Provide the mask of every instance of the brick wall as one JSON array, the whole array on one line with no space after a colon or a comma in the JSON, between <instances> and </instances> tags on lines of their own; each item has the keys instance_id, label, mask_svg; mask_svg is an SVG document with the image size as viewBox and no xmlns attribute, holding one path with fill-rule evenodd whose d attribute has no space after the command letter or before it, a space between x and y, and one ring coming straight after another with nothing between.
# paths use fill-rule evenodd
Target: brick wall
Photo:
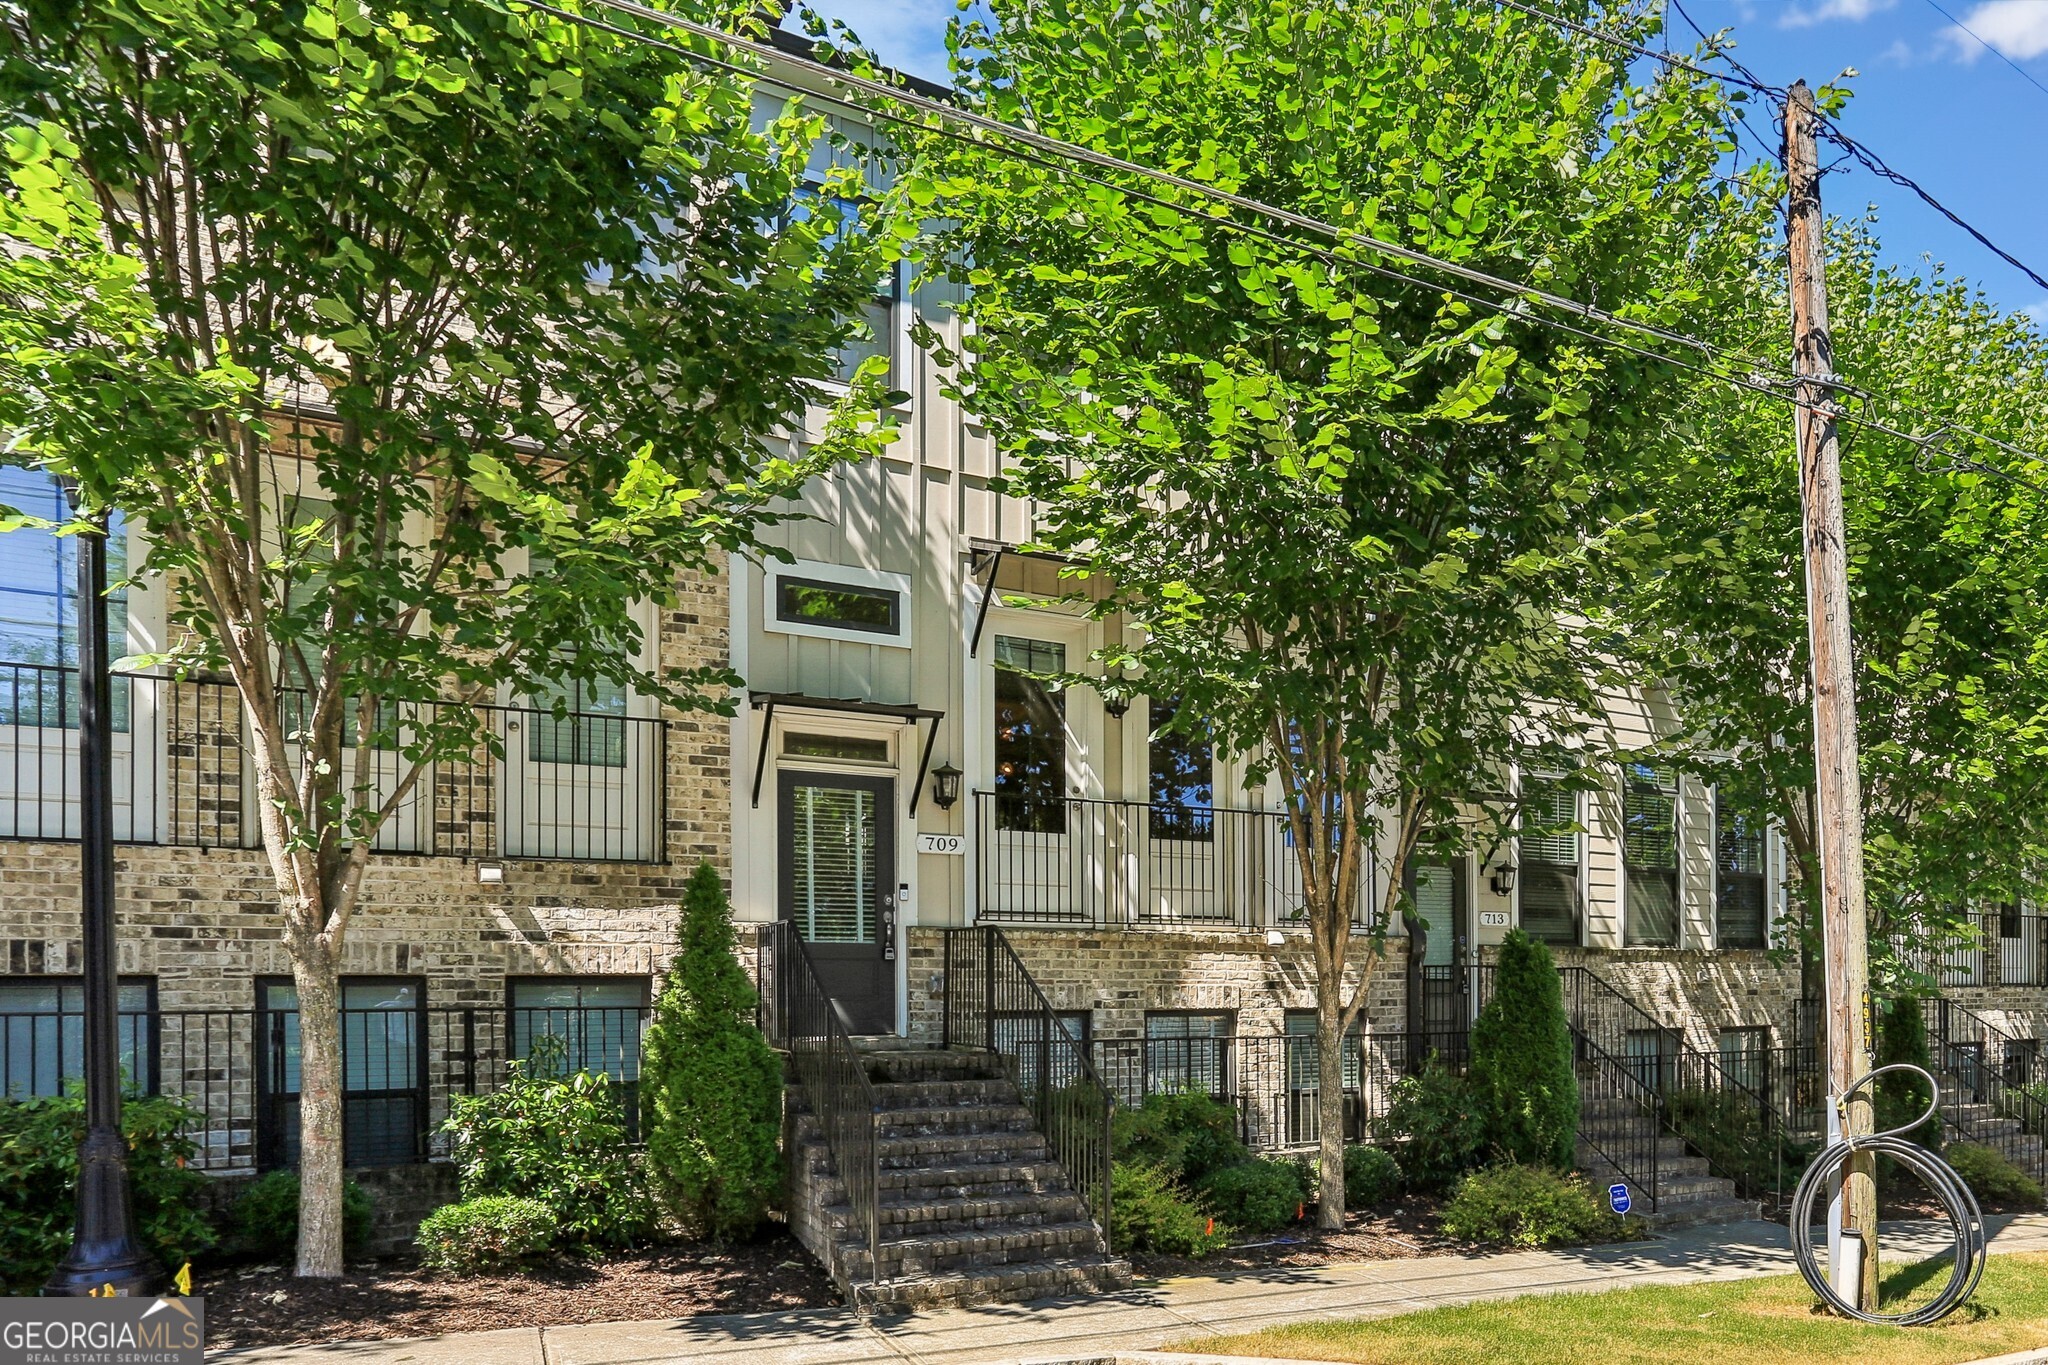
<instances>
[{"instance_id":1,"label":"brick wall","mask_svg":"<svg viewBox=\"0 0 2048 1365\"><path fill-rule=\"evenodd\" d=\"M664 795L666 863L602 863L564 859L507 861L502 885L480 886L473 861L451 857L383 853L373 858L345 944L344 974L426 976L429 1006L501 1005L506 975L554 973L649 974L663 970L673 946L677 902L689 873L703 860L729 868L730 762L727 723L717 716L670 717ZM269 864L261 850L122 845L115 856L120 972L157 978L162 1010L248 1008L254 1004L252 977L289 973ZM79 969L78 847L74 842L0 841L0 974L75 974ZM660 661L666 667L693 668L726 660L727 586L722 578L686 574L659 627ZM166 780L198 782L202 775L181 771L182 757L170 765ZM445 796L437 796L436 820L449 816Z\"/></svg>"},{"instance_id":2,"label":"brick wall","mask_svg":"<svg viewBox=\"0 0 2048 1365\"><path fill-rule=\"evenodd\" d=\"M1142 1038L1148 1010L1220 1010L1232 1012L1239 1034L1280 1033L1288 1010L1314 1008L1314 967L1305 938L1293 934L1280 948L1266 945L1262 932L1082 931L1008 927L1007 937L1056 1010L1089 1010L1095 1038ZM1774 966L1763 952L1565 949L1556 953L1560 966L1583 965L1630 997L1661 1024L1684 1029L1689 1046L1713 1051L1720 1028L1771 1026L1778 1042L1788 1042L1799 990L1797 966ZM943 935L939 930L912 928L908 945L910 1034L915 1039L937 1040L944 971ZM1375 971L1364 1014L1369 1032L1398 1032L1406 1027L1405 944L1396 938Z\"/></svg>"}]
</instances>

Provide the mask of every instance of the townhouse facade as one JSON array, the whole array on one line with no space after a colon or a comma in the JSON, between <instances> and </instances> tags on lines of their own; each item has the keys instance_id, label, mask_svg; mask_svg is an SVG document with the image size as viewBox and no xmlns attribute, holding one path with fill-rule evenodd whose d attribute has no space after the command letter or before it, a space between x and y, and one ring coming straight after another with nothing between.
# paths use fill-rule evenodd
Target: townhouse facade
<instances>
[{"instance_id":1,"label":"townhouse facade","mask_svg":"<svg viewBox=\"0 0 2048 1365\"><path fill-rule=\"evenodd\" d=\"M946 1007L957 929L996 926L1118 1100L1194 1085L1237 1100L1247 1137L1265 1148L1303 1147L1317 1139L1312 973L1289 834L1274 789L1249 784L1244 765L1164 724L1175 700L1048 684L1045 674L1084 671L1117 625L1059 605L1061 565L1031 553L1032 508L998 490L999 453L911 339L913 319L958 337L950 287L900 270L879 284L867 336L838 358L845 373L874 353L891 364L901 438L880 457L820 477L774 534L780 555L735 556L722 577L681 579L679 606L647 614L646 640L664 665L730 664L746 683L731 718L666 713L643 697L503 698L482 709L503 752L439 765L381 833L344 968L347 1155L363 1171L433 1164L450 1097L492 1086L545 1035L562 1039L572 1060L634 1084L648 1002L670 953L681 886L701 859L727 871L742 928L783 924L805 944L849 1034L948 1043ZM1575 1025L1628 1086L1657 1086L1689 1060L1765 1097L1814 1047L1797 954L1782 953L1788 856L1776 832L1705 785L1650 762L1619 763L1588 793L1538 771L1513 775L1522 795L1566 831L1478 846L1454 838L1419 857L1407 885L1426 932L1391 931L1346 1068L1352 1122L1364 1133L1389 1082L1434 1055L1455 1062L1487 990L1492 952L1515 927L1549 943L1567 974ZM229 1176L291 1163L295 1139L296 1015L231 684L138 671L117 680L117 874L125 1063L135 1090L176 1095L201 1114L199 1165ZM0 1090L10 1097L51 1093L76 1073L80 1048L72 570L65 541L29 530L0 537ZM2010 909L1934 966L1969 1019L1943 1020L1982 1076L2032 1075L2048 1013L2041 920ZM1618 751L1645 750L1683 725L1666 697L1615 694L1605 716ZM117 602L115 654L155 652L168 632L162 585L141 581ZM0 469L0 502L56 508L46 475ZM798 446L823 434L823 407L780 441ZM140 562L140 533L116 526L116 554ZM816 168L846 149L821 143Z\"/></svg>"}]
</instances>

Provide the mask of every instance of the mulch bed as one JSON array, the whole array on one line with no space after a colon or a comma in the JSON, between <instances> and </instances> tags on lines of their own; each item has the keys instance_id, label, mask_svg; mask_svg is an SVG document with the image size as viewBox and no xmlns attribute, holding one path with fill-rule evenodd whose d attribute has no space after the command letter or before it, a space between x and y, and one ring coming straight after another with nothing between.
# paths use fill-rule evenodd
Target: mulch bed
<instances>
[{"instance_id":1,"label":"mulch bed","mask_svg":"<svg viewBox=\"0 0 2048 1365\"><path fill-rule=\"evenodd\" d=\"M678 1244L590 1259L563 1257L514 1273L460 1277L426 1272L404 1257L352 1265L341 1280L301 1280L281 1266L224 1267L195 1286L206 1298L208 1348L268 1346L414 1337L509 1328L671 1318L718 1313L744 1313L836 1305L840 1300L821 1267L793 1238L778 1230L756 1241L728 1247Z\"/></svg>"},{"instance_id":2,"label":"mulch bed","mask_svg":"<svg viewBox=\"0 0 2048 1365\"><path fill-rule=\"evenodd\" d=\"M1211 1276L1244 1270L1407 1259L1454 1254L1471 1248L1442 1236L1439 1229L1440 1200L1430 1196L1411 1194L1366 1212L1348 1215L1342 1232L1323 1232L1308 1224L1249 1244L1226 1248L1201 1260L1141 1253L1128 1257L1140 1277L1192 1275Z\"/></svg>"}]
</instances>

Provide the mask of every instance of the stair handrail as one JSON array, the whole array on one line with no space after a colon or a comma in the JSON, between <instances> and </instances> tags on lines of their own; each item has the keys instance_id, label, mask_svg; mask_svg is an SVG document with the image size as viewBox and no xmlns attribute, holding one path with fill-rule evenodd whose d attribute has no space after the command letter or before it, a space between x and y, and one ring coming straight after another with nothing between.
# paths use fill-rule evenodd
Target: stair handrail
<instances>
[{"instance_id":1,"label":"stair handrail","mask_svg":"<svg viewBox=\"0 0 2048 1365\"><path fill-rule=\"evenodd\" d=\"M1088 1204L1108 1249L1111 1220L1111 1135L1116 1096L1102 1080L1086 1047L1068 1029L1001 929L990 924L945 930L942 1017L943 1045L985 1048L1002 1060L1057 1160Z\"/></svg>"},{"instance_id":2,"label":"stair handrail","mask_svg":"<svg viewBox=\"0 0 2048 1365\"><path fill-rule=\"evenodd\" d=\"M862 1059L821 980L807 947L788 920L761 926L758 940L763 1028L772 1044L786 1050L847 1194L852 1221L866 1234L871 1282L879 1283L879 1097Z\"/></svg>"},{"instance_id":3,"label":"stair handrail","mask_svg":"<svg viewBox=\"0 0 2048 1365\"><path fill-rule=\"evenodd\" d=\"M2038 1047L2028 1063L2028 1079L2016 1086L2007 1081L2006 1070L2013 1050L2004 1045L2022 1041L1961 1002L1940 995L1924 1001L1933 1008L1927 1030L1934 1072L1951 1075L1949 1049L1954 1039L1953 1017L1958 1016L1978 1035L1974 1040L1985 1049L1975 1090L1985 1098L1973 1102L1956 1086L1941 1087L1942 1118L1966 1137L1981 1144L2005 1147L2001 1154L2026 1169L2018 1159L2022 1149L2019 1144L2002 1144L1979 1121L1966 1116L1965 1110L1972 1102L1987 1105L1992 1113L2019 1121L2022 1132L2048 1139L2048 1079ZM2044 1146L2029 1174L2038 1182L2048 1187L2048 1145ZM1999 1057L1994 1061L1989 1052L1994 1043L1999 1045Z\"/></svg>"},{"instance_id":4,"label":"stair handrail","mask_svg":"<svg viewBox=\"0 0 2048 1365\"><path fill-rule=\"evenodd\" d=\"M1648 1122L1651 1136L1647 1146L1647 1160L1638 1160L1615 1144L1603 1145L1588 1129L1583 1117L1584 1093L1580 1093L1582 1110L1575 1134L1647 1199L1649 1212L1656 1213L1659 1193L1659 1151L1666 1124L1661 1091L1643 1080L1633 1069L1602 1048L1574 1023L1569 1026L1578 1060L1609 1080L1620 1098L1637 1106Z\"/></svg>"},{"instance_id":5,"label":"stair handrail","mask_svg":"<svg viewBox=\"0 0 2048 1365\"><path fill-rule=\"evenodd\" d=\"M1572 1010L1579 1016L1572 1020L1573 1028L1591 1040L1583 997L1586 986L1619 1009L1625 1024L1633 1020L1643 1029L1678 1038L1680 1042L1668 1060L1660 1053L1658 1061L1659 1120L1680 1138L1688 1137L1676 1128L1668 1104L1663 1103L1664 1077L1673 1074L1683 1078L1699 1077L1707 1083L1701 1089L1734 1096L1754 1111L1768 1138L1781 1149L1787 1138L1782 1114L1758 1088L1730 1074L1718 1055L1684 1045L1682 1031L1662 1023L1626 994L1586 966L1574 965L1559 969L1562 975L1569 975L1578 990L1567 992ZM1717 1165L1711 1153L1701 1151L1710 1161L1710 1171ZM1715 1170L1715 1174L1728 1175L1727 1171Z\"/></svg>"}]
</instances>

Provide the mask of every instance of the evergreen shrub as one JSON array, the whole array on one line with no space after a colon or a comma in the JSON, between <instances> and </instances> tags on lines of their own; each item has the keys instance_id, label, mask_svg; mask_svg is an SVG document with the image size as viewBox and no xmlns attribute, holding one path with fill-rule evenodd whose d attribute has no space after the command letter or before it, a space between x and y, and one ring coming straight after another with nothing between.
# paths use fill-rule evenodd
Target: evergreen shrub
<instances>
[{"instance_id":1,"label":"evergreen shrub","mask_svg":"<svg viewBox=\"0 0 2048 1365\"><path fill-rule=\"evenodd\" d=\"M422 1221L415 1237L421 1263L431 1269L463 1274L515 1267L548 1251L554 1240L555 1216L546 1204L538 1200L502 1195L480 1197L441 1207Z\"/></svg>"},{"instance_id":2,"label":"evergreen shrub","mask_svg":"<svg viewBox=\"0 0 2048 1365\"><path fill-rule=\"evenodd\" d=\"M1376 1126L1377 1139L1392 1151L1406 1183L1419 1190L1440 1190L1480 1164L1487 1137L1484 1118L1465 1079L1432 1058L1416 1076L1403 1077L1391 1088L1388 1111Z\"/></svg>"},{"instance_id":3,"label":"evergreen shrub","mask_svg":"<svg viewBox=\"0 0 2048 1365\"><path fill-rule=\"evenodd\" d=\"M1228 1228L1196 1205L1161 1170L1143 1163L1118 1160L1112 1166L1111 1218L1111 1244L1116 1252L1143 1251L1199 1259L1208 1256L1228 1242Z\"/></svg>"},{"instance_id":4,"label":"evergreen shrub","mask_svg":"<svg viewBox=\"0 0 2048 1365\"><path fill-rule=\"evenodd\" d=\"M1573 1166L1580 1100L1573 1064L1573 1050L1559 976L1548 948L1515 928L1504 939L1496 962L1493 996L1481 1010L1471 1029L1469 1086L1485 1123L1485 1144L1496 1155L1521 1164L1541 1164L1568 1171Z\"/></svg>"},{"instance_id":5,"label":"evergreen shrub","mask_svg":"<svg viewBox=\"0 0 2048 1365\"><path fill-rule=\"evenodd\" d=\"M1205 1176L1196 1188L1204 1204L1218 1219L1242 1230L1262 1233L1278 1231L1297 1221L1309 1196L1299 1165L1291 1160L1277 1160L1253 1160L1221 1168Z\"/></svg>"},{"instance_id":6,"label":"evergreen shrub","mask_svg":"<svg viewBox=\"0 0 2048 1365\"><path fill-rule=\"evenodd\" d=\"M239 1195L230 1212L233 1249L241 1254L267 1259L289 1260L297 1256L300 1186L296 1171L276 1170L257 1178ZM373 1232L373 1206L367 1193L353 1179L344 1180L342 1208L345 1252L359 1253Z\"/></svg>"}]
</instances>

